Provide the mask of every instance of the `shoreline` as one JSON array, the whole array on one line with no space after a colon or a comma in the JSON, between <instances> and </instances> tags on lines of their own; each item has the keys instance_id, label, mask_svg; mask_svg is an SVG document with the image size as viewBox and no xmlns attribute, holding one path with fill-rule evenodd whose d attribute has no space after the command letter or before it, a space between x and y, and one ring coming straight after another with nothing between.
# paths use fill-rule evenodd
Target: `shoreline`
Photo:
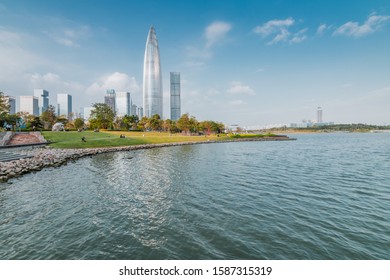
<instances>
[{"instance_id":1,"label":"shoreline","mask_svg":"<svg viewBox=\"0 0 390 280\"><path fill-rule=\"evenodd\" d=\"M46 147L42 148L35 148L31 150L20 151L19 153L31 156L32 157L5 162L0 162L0 183L7 182L9 179L17 177L33 172L39 171L47 167L58 167L65 164L69 161L73 161L83 157L96 155L106 153L139 150L157 148L189 145L202 144L227 143L239 142L262 141L287 141L296 140L296 138L291 138L287 136L279 136L275 137L253 138L247 138L223 140L193 141L185 142L166 143L158 144L147 144L127 146L108 147L96 148L68 149L62 149Z\"/></svg>"}]
</instances>

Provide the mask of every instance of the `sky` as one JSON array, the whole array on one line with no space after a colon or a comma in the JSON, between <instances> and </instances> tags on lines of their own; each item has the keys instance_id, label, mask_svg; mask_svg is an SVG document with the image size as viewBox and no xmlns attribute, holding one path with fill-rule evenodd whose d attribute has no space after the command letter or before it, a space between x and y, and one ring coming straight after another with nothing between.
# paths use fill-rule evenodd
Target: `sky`
<instances>
[{"instance_id":1,"label":"sky","mask_svg":"<svg viewBox=\"0 0 390 280\"><path fill-rule=\"evenodd\" d=\"M243 126L300 123L303 119L315 120L317 107L323 107L323 122L347 123L390 124L390 0L289 1L285 0L266 1L254 0L166 0L162 1L142 0L50 0L0 0L0 91L17 98L22 95L32 95L34 88L43 88L49 91L49 103L56 105L56 93L70 93L73 97L73 111L103 101L107 89L131 92L133 103L142 106L143 58L148 31L151 25L155 27L159 45L163 77L164 99L164 118L169 118L169 72L181 72L181 98L182 112L195 116L199 121L210 120Z\"/></svg>"}]
</instances>

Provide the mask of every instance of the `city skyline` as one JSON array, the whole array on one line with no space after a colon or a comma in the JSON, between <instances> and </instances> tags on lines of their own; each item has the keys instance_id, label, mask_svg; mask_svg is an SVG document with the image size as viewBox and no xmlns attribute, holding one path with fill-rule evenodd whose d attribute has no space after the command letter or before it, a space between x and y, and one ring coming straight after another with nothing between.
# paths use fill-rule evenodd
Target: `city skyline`
<instances>
[{"instance_id":1,"label":"city skyline","mask_svg":"<svg viewBox=\"0 0 390 280\"><path fill-rule=\"evenodd\" d=\"M206 6L197 1L167 1L162 3L151 1L99 1L92 5L83 1L16 1L4 0L0 5L0 63L4 66L0 70L0 90L18 100L20 96L30 95L33 88L43 88L52 93L71 92L76 108L89 106L93 103L101 101L107 89L131 92L134 103L142 105L143 57L145 46L145 33L152 24L157 28L163 69L163 114L166 119L169 115L169 72L181 72L181 113L188 113L202 120L210 119L228 124L237 123L241 126L298 122L304 118L316 119L316 108L321 106L325 112L324 122L390 124L390 114L387 107L390 102L390 57L387 52L390 47L390 4L385 1L354 1L350 3L312 1L310 5L300 1L280 1L273 3L252 1L208 1ZM56 104L55 96L51 96L50 104ZM149 11L145 14L133 13L138 10ZM115 19L104 16L108 13L115 15Z\"/></svg>"}]
</instances>

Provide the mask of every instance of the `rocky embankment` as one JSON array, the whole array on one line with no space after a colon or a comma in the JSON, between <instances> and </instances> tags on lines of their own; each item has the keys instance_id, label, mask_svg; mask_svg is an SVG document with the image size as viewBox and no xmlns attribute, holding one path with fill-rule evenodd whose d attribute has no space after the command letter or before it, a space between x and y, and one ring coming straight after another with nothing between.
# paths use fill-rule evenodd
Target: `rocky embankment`
<instances>
[{"instance_id":1,"label":"rocky embankment","mask_svg":"<svg viewBox=\"0 0 390 280\"><path fill-rule=\"evenodd\" d=\"M5 182L14 177L17 177L30 172L38 171L46 167L58 167L68 162L82 157L95 155L104 153L135 150L164 147L211 143L231 142L254 141L275 141L296 140L288 137L266 137L264 138L257 138L237 139L217 141L184 142L175 143L153 144L117 147L99 148L73 149L55 149L47 147L39 148L35 148L31 150L18 151L18 153L31 156L32 157L6 162L0 162L0 182Z\"/></svg>"}]
</instances>

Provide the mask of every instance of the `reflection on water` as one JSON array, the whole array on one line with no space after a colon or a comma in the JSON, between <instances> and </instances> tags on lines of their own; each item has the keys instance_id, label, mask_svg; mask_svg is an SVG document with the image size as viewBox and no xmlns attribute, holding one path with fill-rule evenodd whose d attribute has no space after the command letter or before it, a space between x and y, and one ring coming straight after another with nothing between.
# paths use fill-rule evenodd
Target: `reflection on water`
<instances>
[{"instance_id":1,"label":"reflection on water","mask_svg":"<svg viewBox=\"0 0 390 280\"><path fill-rule=\"evenodd\" d=\"M390 174L390 142L389 135L377 134L325 134L321 135L299 135L297 141L285 142L257 142L196 145L107 154L84 158L59 168L50 168L14 179L8 184L0 184L0 259L386 259L390 258L387 248L390 234Z\"/></svg>"}]
</instances>

